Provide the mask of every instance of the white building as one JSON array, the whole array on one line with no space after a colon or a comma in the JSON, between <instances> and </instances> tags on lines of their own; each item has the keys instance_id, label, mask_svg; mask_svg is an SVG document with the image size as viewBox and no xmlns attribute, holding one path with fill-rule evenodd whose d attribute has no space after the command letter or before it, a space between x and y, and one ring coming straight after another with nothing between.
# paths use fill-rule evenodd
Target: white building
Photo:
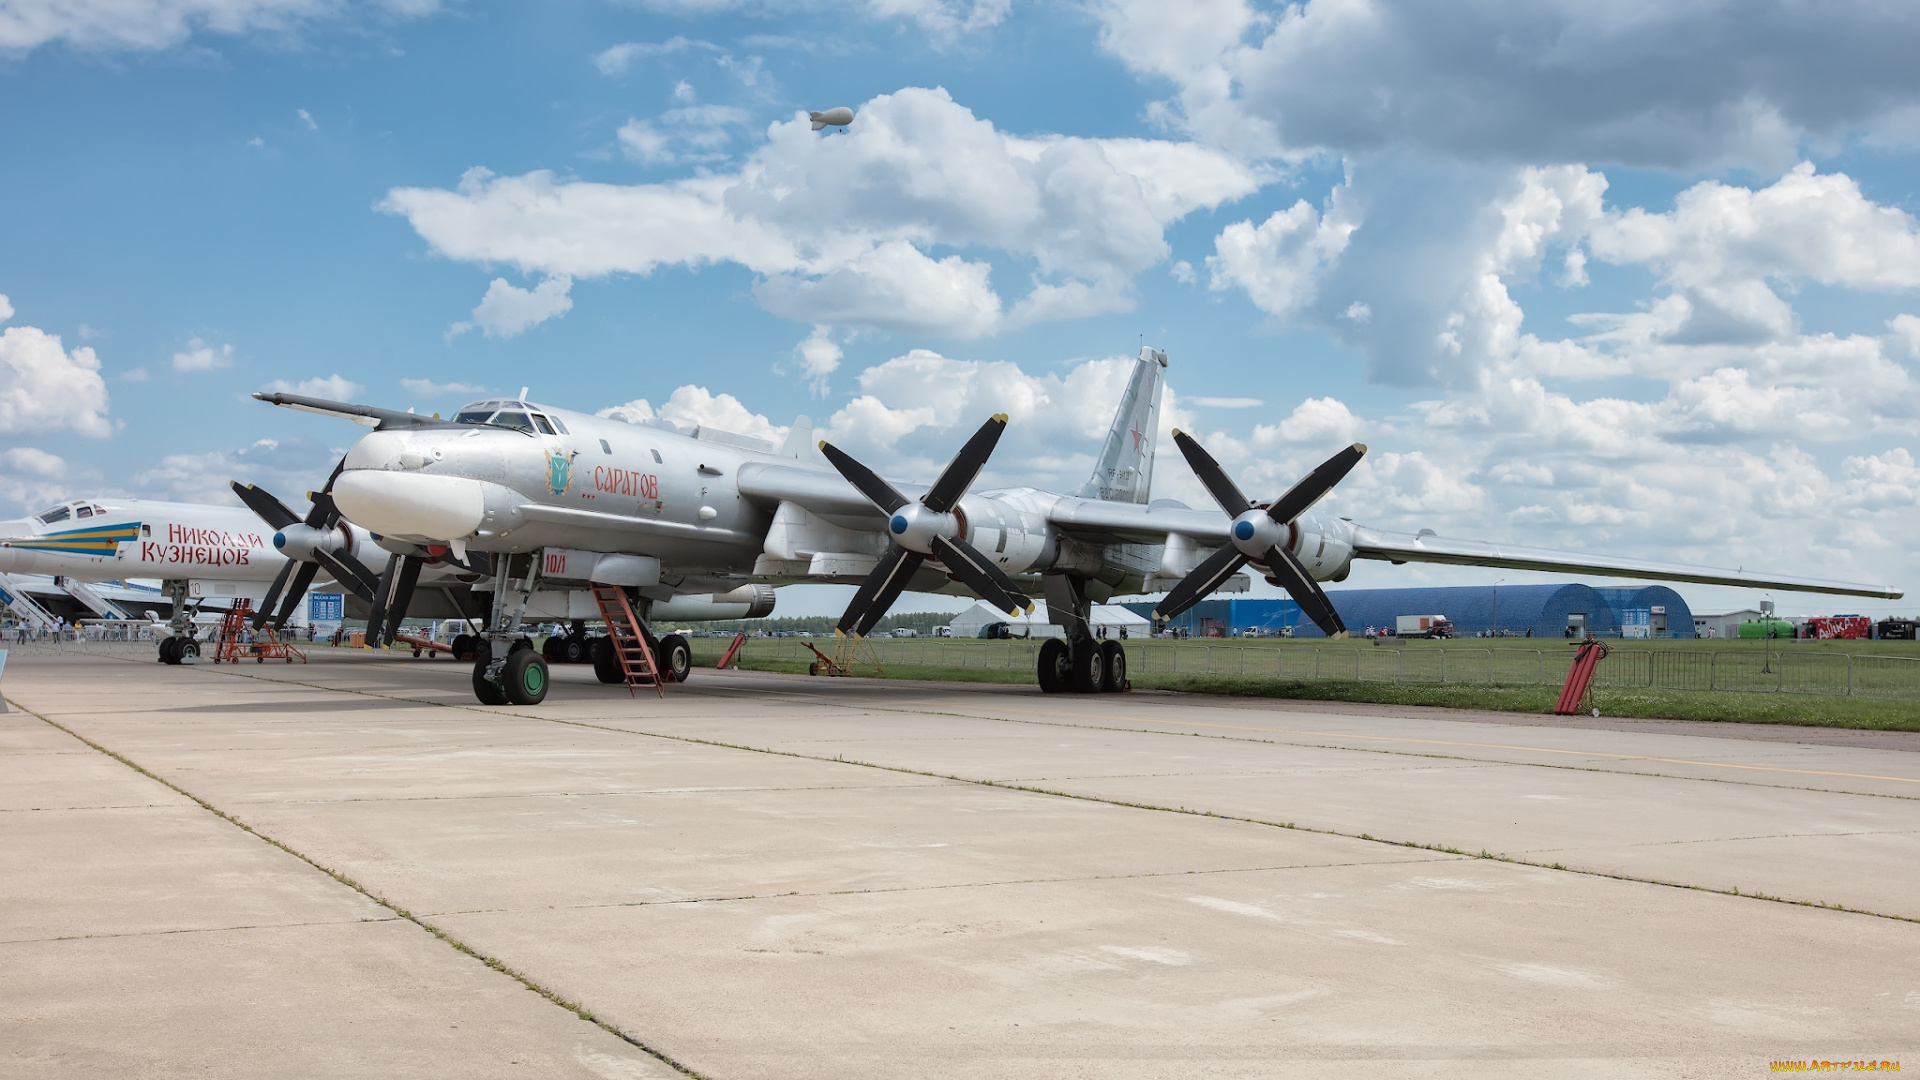
<instances>
[{"instance_id":1,"label":"white building","mask_svg":"<svg viewBox=\"0 0 1920 1080\"><path fill-rule=\"evenodd\" d=\"M953 638L977 638L985 626L1000 623L1008 624L1013 637L1036 637L1065 636L1060 628L1049 623L1046 603L1040 600L1029 613L1014 617L981 601L956 616L948 625ZM1150 623L1146 618L1126 608L1108 605L1094 605L1089 620L1098 636L1103 629L1107 637L1119 637L1123 628L1129 638L1150 636Z\"/></svg>"}]
</instances>

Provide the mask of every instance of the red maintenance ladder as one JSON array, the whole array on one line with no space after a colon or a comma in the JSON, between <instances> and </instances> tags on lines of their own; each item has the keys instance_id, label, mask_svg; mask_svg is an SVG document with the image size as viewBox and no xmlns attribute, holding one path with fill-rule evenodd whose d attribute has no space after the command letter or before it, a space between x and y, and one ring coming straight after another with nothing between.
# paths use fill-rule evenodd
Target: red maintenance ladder
<instances>
[{"instance_id":1,"label":"red maintenance ladder","mask_svg":"<svg viewBox=\"0 0 1920 1080\"><path fill-rule=\"evenodd\" d=\"M1591 639L1580 644L1554 711L1555 715L1570 715L1589 710L1597 717L1600 710L1593 704L1592 683L1599 661L1611 651L1605 643Z\"/></svg>"},{"instance_id":2,"label":"red maintenance ladder","mask_svg":"<svg viewBox=\"0 0 1920 1080\"><path fill-rule=\"evenodd\" d=\"M214 663L227 662L238 664L243 657L250 657L261 663L270 658L283 660L291 664L296 657L304 664L307 658L302 651L278 640L276 633L269 626L257 631L253 642L242 642L248 616L252 614L251 601L244 597L235 600L224 616L216 639Z\"/></svg>"},{"instance_id":3,"label":"red maintenance ladder","mask_svg":"<svg viewBox=\"0 0 1920 1080\"><path fill-rule=\"evenodd\" d=\"M620 664L631 695L639 685L652 685L660 696L664 697L663 680L659 673L653 653L623 588L611 585L592 584L591 589L608 631L610 644Z\"/></svg>"}]
</instances>

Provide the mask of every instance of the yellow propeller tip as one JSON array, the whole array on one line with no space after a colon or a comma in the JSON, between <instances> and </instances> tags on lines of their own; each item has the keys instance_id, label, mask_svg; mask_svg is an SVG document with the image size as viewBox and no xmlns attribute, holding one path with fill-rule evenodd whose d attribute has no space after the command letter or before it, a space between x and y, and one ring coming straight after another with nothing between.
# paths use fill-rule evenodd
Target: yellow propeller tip
<instances>
[{"instance_id":1,"label":"yellow propeller tip","mask_svg":"<svg viewBox=\"0 0 1920 1080\"><path fill-rule=\"evenodd\" d=\"M822 439L817 444L817 448L823 450L828 446L827 440Z\"/></svg>"},{"instance_id":2,"label":"yellow propeller tip","mask_svg":"<svg viewBox=\"0 0 1920 1080\"><path fill-rule=\"evenodd\" d=\"M1353 443L1353 448L1363 455L1368 452L1368 446L1363 443Z\"/></svg>"},{"instance_id":3,"label":"yellow propeller tip","mask_svg":"<svg viewBox=\"0 0 1920 1080\"><path fill-rule=\"evenodd\" d=\"M1177 438L1185 436L1186 434L1182 429L1174 428L1171 433L1173 437Z\"/></svg>"},{"instance_id":4,"label":"yellow propeller tip","mask_svg":"<svg viewBox=\"0 0 1920 1080\"><path fill-rule=\"evenodd\" d=\"M1008 414L1003 412L994 414L993 419L1003 424L1007 423L1010 420Z\"/></svg>"}]
</instances>

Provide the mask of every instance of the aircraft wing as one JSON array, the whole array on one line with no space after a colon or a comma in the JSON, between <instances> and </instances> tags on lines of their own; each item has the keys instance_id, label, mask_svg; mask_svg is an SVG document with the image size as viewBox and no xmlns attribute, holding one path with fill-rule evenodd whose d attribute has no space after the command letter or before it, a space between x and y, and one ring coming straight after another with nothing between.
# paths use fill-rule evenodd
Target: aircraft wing
<instances>
[{"instance_id":1,"label":"aircraft wing","mask_svg":"<svg viewBox=\"0 0 1920 1080\"><path fill-rule=\"evenodd\" d=\"M344 403L292 394L257 392L252 397L265 402L292 409L348 419L364 426L379 428L437 426L451 423L434 417L376 407Z\"/></svg>"},{"instance_id":2,"label":"aircraft wing","mask_svg":"<svg viewBox=\"0 0 1920 1080\"><path fill-rule=\"evenodd\" d=\"M1200 510L1163 504L1146 506L1131 503L1069 497L1058 500L1048 511L1048 521L1064 533L1089 542L1163 544L1169 532L1182 534L1205 546L1218 546L1227 542L1231 519L1216 509Z\"/></svg>"},{"instance_id":3,"label":"aircraft wing","mask_svg":"<svg viewBox=\"0 0 1920 1080\"><path fill-rule=\"evenodd\" d=\"M1650 561L1581 552L1568 552L1479 541L1448 539L1426 532L1411 534L1385 531L1353 525L1354 557L1402 563L1419 562L1572 573L1590 573L1623 577L1788 590L1868 597L1878 599L1900 599L1904 591L1891 586L1863 584L1752 571Z\"/></svg>"}]
</instances>

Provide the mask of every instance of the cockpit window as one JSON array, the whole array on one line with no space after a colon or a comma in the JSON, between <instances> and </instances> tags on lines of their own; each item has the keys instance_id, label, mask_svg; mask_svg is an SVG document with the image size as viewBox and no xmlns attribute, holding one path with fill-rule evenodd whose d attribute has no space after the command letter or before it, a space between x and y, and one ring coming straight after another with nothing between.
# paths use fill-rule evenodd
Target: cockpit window
<instances>
[{"instance_id":1,"label":"cockpit window","mask_svg":"<svg viewBox=\"0 0 1920 1080\"><path fill-rule=\"evenodd\" d=\"M540 432L551 435L556 433L548 418L540 414L532 414L532 420L535 426Z\"/></svg>"},{"instance_id":2,"label":"cockpit window","mask_svg":"<svg viewBox=\"0 0 1920 1080\"><path fill-rule=\"evenodd\" d=\"M76 508L76 516L79 518L88 518L93 515L93 511L91 507L86 505L82 505Z\"/></svg>"},{"instance_id":3,"label":"cockpit window","mask_svg":"<svg viewBox=\"0 0 1920 1080\"><path fill-rule=\"evenodd\" d=\"M454 419L456 423L485 423L492 414L492 409L474 409L459 412Z\"/></svg>"},{"instance_id":4,"label":"cockpit window","mask_svg":"<svg viewBox=\"0 0 1920 1080\"><path fill-rule=\"evenodd\" d=\"M70 514L69 508L65 506L57 506L37 516L45 524L51 524L67 520Z\"/></svg>"},{"instance_id":5,"label":"cockpit window","mask_svg":"<svg viewBox=\"0 0 1920 1080\"><path fill-rule=\"evenodd\" d=\"M526 413L504 410L495 415L490 422L493 426L508 427L530 432L534 429Z\"/></svg>"},{"instance_id":6,"label":"cockpit window","mask_svg":"<svg viewBox=\"0 0 1920 1080\"><path fill-rule=\"evenodd\" d=\"M558 417L551 417L550 421L560 436L569 434L568 430Z\"/></svg>"}]
</instances>

